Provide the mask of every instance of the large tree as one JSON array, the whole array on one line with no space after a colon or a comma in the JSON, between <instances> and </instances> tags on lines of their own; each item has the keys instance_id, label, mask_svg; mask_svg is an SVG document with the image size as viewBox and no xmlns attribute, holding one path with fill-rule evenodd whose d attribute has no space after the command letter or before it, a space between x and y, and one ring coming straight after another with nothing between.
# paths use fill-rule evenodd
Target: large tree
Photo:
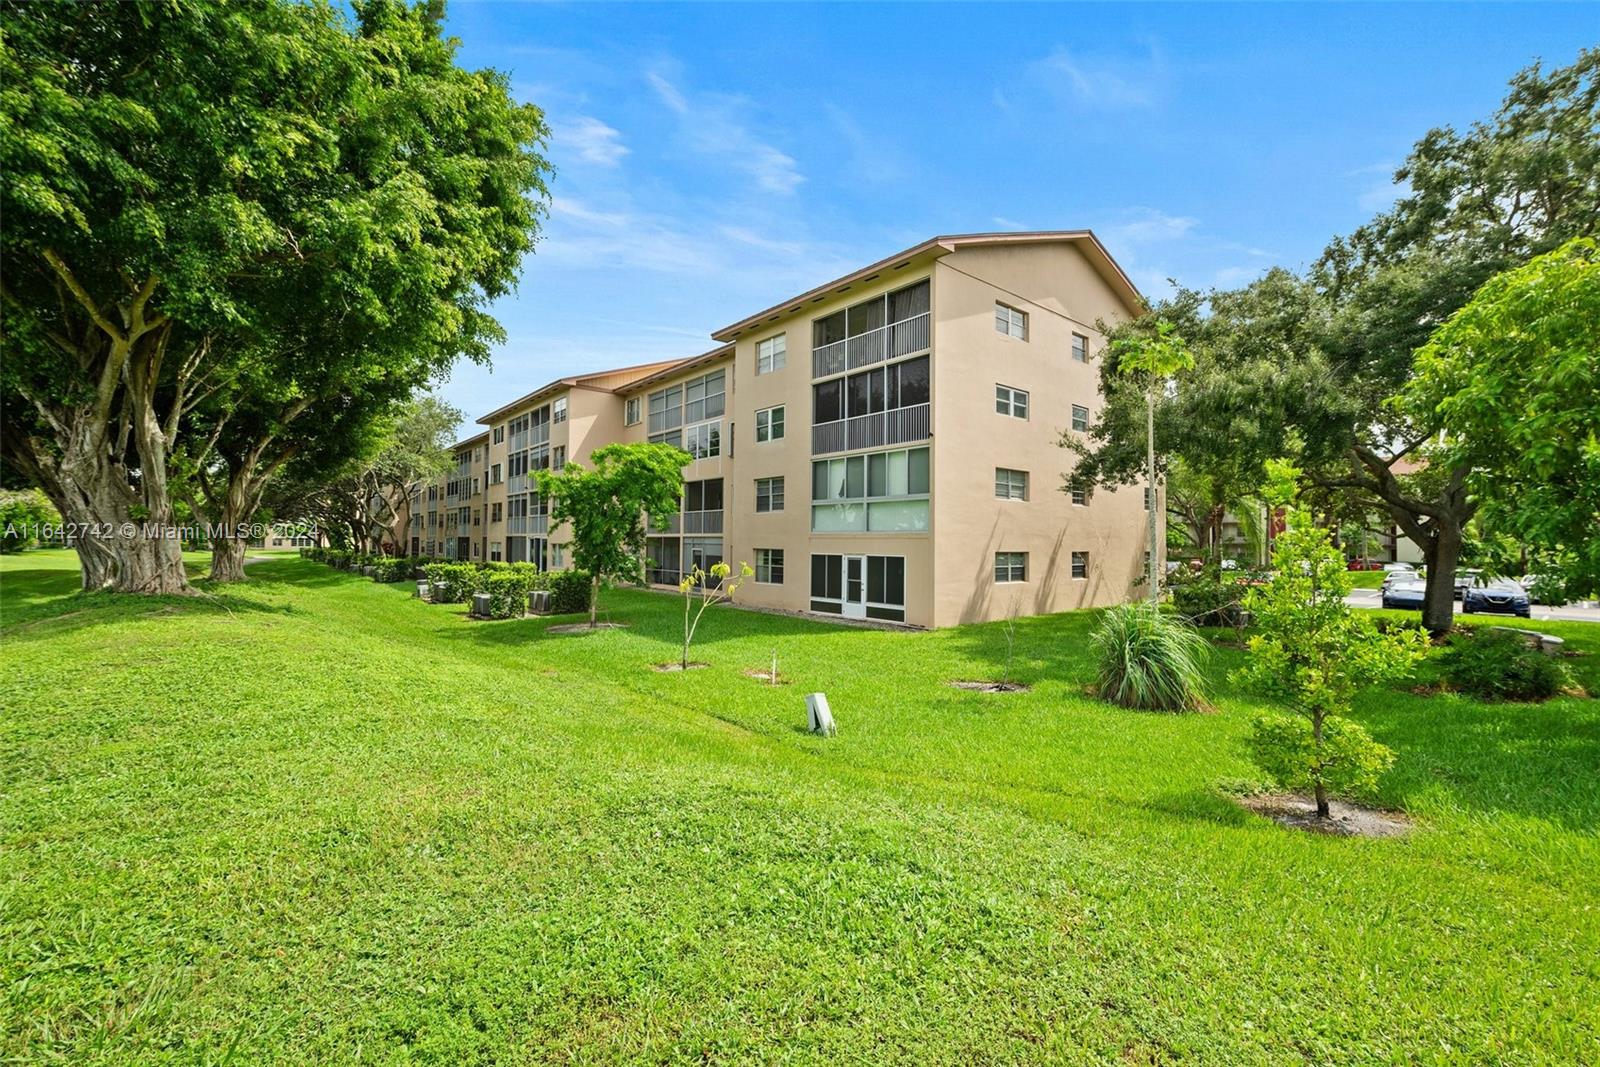
<instances>
[{"instance_id":1,"label":"large tree","mask_svg":"<svg viewBox=\"0 0 1600 1067\"><path fill-rule=\"evenodd\" d=\"M537 225L545 166L535 151L545 129L537 109L512 104L504 77L454 67L454 42L440 37L441 7L374 0L354 4L354 22L327 3L217 4L197 0L171 4L6 5L0 65L0 165L5 166L6 460L42 485L67 519L135 533L78 540L86 587L172 593L186 588L176 542L139 535L141 522L172 522L171 472L209 479L198 495L223 523L247 521L264 481L334 420L379 416L462 353L481 358L499 334L484 305L511 285Z\"/></svg>"},{"instance_id":2,"label":"large tree","mask_svg":"<svg viewBox=\"0 0 1600 1067\"><path fill-rule=\"evenodd\" d=\"M1401 404L1418 424L1441 424L1445 432L1431 454L1440 465L1468 471L1466 484L1489 527L1530 547L1539 558L1559 564L1571 598L1600 593L1600 244L1584 237L1491 279L1435 333L1417 355L1416 375L1402 393Z\"/></svg>"}]
</instances>

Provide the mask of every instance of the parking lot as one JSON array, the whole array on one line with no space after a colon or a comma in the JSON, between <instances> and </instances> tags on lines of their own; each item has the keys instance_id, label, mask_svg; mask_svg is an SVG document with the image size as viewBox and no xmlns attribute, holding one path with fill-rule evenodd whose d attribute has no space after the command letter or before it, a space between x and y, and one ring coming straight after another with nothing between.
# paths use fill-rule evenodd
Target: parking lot
<instances>
[{"instance_id":1,"label":"parking lot","mask_svg":"<svg viewBox=\"0 0 1600 1067\"><path fill-rule=\"evenodd\" d=\"M1570 604L1562 607L1535 605L1531 606L1531 619L1536 620L1553 620L1587 622L1600 622L1600 607L1588 606L1581 604ZM1381 608L1381 591L1376 589L1356 589L1345 599L1353 606L1369 608ZM1458 600L1456 611L1460 612L1460 605Z\"/></svg>"}]
</instances>

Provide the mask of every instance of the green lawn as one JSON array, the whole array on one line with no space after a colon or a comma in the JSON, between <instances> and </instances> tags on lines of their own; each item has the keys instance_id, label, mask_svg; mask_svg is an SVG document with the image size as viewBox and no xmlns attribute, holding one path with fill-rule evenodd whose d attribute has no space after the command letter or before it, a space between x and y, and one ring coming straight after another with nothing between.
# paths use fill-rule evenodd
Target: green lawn
<instances>
[{"instance_id":1,"label":"green lawn","mask_svg":"<svg viewBox=\"0 0 1600 1067\"><path fill-rule=\"evenodd\" d=\"M1600 1060L1600 700L1494 705L1397 689L1366 694L1357 716L1400 755L1381 796L1423 824L1410 838L1367 842L1296 834L1241 811L1223 792L1255 777L1239 746L1253 704L1225 682L1243 653L1223 649L1212 663L1219 714L1177 717L1119 711L1086 698L1088 612L1019 622L1016 672L1031 694L966 694L942 683L995 675L1005 646L999 625L921 634L863 631L725 609L708 614L695 653L710 669L662 675L647 667L673 658L679 603L656 594L611 592L605 606L631 630L549 637L544 620L479 624L388 587L292 558L251 564L251 584L212 599L80 598L68 554L34 552L0 563L0 1062L579 1063L625 1061L1575 1064ZM1587 687L1600 691L1600 626L1542 624L1590 655L1573 661ZM826 690L841 731L828 741L804 733L804 693ZM792 686L766 687L742 675L776 650Z\"/></svg>"}]
</instances>

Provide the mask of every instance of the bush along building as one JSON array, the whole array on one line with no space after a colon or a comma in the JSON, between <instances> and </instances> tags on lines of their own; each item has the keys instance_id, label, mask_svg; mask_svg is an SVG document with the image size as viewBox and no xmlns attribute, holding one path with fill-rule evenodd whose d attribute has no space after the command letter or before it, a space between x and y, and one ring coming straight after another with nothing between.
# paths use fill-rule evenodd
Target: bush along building
<instances>
[{"instance_id":1,"label":"bush along building","mask_svg":"<svg viewBox=\"0 0 1600 1067\"><path fill-rule=\"evenodd\" d=\"M611 442L667 442L691 454L680 511L652 518L645 570L650 584L672 587L692 567L747 560L756 570L738 599L756 606L933 627L1121 602L1141 594L1147 542L1143 488L1063 493L1072 454L1058 446L1063 431L1086 430L1098 408L1099 323L1136 315L1143 302L1135 288L1090 231L939 236L715 331L717 346L693 357L560 378L478 419L485 430L454 447L455 465L436 484L414 486L399 522L413 554L465 560L531 561L550 571L569 567L565 530L552 529L532 472L559 468Z\"/></svg>"}]
</instances>

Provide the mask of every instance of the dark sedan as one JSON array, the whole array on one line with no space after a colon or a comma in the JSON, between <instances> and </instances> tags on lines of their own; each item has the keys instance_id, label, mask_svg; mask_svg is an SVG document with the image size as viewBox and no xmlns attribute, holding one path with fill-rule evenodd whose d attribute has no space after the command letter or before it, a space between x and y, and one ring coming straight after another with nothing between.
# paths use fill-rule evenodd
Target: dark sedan
<instances>
[{"instance_id":1,"label":"dark sedan","mask_svg":"<svg viewBox=\"0 0 1600 1067\"><path fill-rule=\"evenodd\" d=\"M1465 592L1462 602L1462 614L1487 613L1509 614L1526 618L1530 617L1530 601L1527 591L1514 580L1506 578L1475 581Z\"/></svg>"},{"instance_id":2,"label":"dark sedan","mask_svg":"<svg viewBox=\"0 0 1600 1067\"><path fill-rule=\"evenodd\" d=\"M1382 607L1405 610L1423 610L1426 585L1422 580L1401 579L1385 583L1382 592Z\"/></svg>"}]
</instances>

